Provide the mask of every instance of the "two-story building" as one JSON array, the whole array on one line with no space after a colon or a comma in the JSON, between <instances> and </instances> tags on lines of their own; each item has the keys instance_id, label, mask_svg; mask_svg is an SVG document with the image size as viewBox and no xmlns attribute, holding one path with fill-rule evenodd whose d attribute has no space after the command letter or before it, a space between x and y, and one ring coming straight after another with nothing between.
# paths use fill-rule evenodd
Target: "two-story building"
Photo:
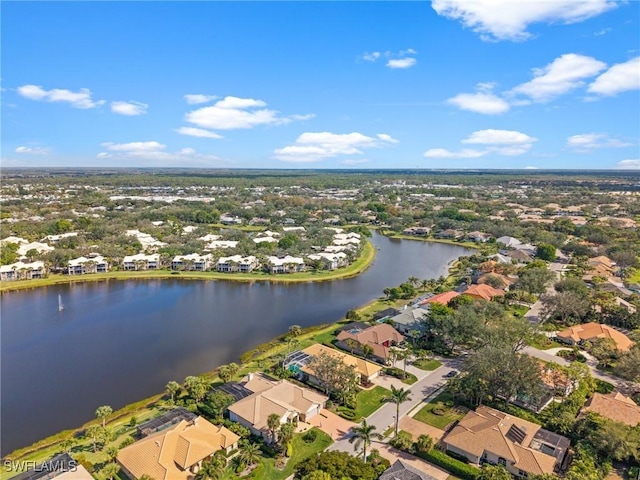
<instances>
[{"instance_id":1,"label":"two-story building","mask_svg":"<svg viewBox=\"0 0 640 480\"><path fill-rule=\"evenodd\" d=\"M122 263L123 270L154 270L160 268L161 264L159 254L146 254L140 253L135 255L125 256Z\"/></svg>"},{"instance_id":2,"label":"two-story building","mask_svg":"<svg viewBox=\"0 0 640 480\"><path fill-rule=\"evenodd\" d=\"M221 257L216 264L216 269L218 272L233 273L231 272L249 273L259 266L259 260L254 256L248 256L234 255L236 256L225 257Z\"/></svg>"},{"instance_id":3,"label":"two-story building","mask_svg":"<svg viewBox=\"0 0 640 480\"><path fill-rule=\"evenodd\" d=\"M70 275L80 275L96 273L106 273L108 270L108 262L101 256L97 255L89 258L83 256L68 261L67 273Z\"/></svg>"},{"instance_id":4,"label":"two-story building","mask_svg":"<svg viewBox=\"0 0 640 480\"><path fill-rule=\"evenodd\" d=\"M175 256L172 261L171 268L174 270L206 271L210 269L213 257L211 254L201 255L197 253Z\"/></svg>"}]
</instances>

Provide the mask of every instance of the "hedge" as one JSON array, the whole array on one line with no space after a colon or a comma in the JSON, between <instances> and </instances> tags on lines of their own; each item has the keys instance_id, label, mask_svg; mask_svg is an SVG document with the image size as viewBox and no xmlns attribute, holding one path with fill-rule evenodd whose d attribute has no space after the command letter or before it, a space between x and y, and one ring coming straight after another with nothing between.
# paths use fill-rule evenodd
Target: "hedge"
<instances>
[{"instance_id":1,"label":"hedge","mask_svg":"<svg viewBox=\"0 0 640 480\"><path fill-rule=\"evenodd\" d=\"M417 452L417 455L434 464L441 467L456 476L464 480L475 480L479 477L480 473L479 469L454 458L438 450L434 449L427 453L423 452Z\"/></svg>"}]
</instances>

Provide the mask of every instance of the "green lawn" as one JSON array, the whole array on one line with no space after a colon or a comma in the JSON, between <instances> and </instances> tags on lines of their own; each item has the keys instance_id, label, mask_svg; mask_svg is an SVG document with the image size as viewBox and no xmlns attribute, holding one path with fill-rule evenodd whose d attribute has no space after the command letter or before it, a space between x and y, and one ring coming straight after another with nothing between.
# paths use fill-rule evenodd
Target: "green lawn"
<instances>
[{"instance_id":1,"label":"green lawn","mask_svg":"<svg viewBox=\"0 0 640 480\"><path fill-rule=\"evenodd\" d=\"M293 440L293 455L288 461L285 469L281 471L275 467L275 459L271 458L264 459L259 467L255 469L249 477L258 480L283 480L293 474L296 466L299 462L316 454L324 450L333 443L330 437L319 429L315 429L317 433L317 439L312 443L305 443L302 439L303 434L297 435Z\"/></svg>"},{"instance_id":2,"label":"green lawn","mask_svg":"<svg viewBox=\"0 0 640 480\"><path fill-rule=\"evenodd\" d=\"M362 417L368 417L384 403L382 399L390 395L390 391L380 386L377 386L370 390L363 390L357 394L357 403L356 414L358 419Z\"/></svg>"},{"instance_id":3,"label":"green lawn","mask_svg":"<svg viewBox=\"0 0 640 480\"><path fill-rule=\"evenodd\" d=\"M566 344L559 343L552 339L543 335L538 335L528 344L531 346L540 350L545 350L553 348L558 348L562 347L566 348L569 346Z\"/></svg>"},{"instance_id":4,"label":"green lawn","mask_svg":"<svg viewBox=\"0 0 640 480\"><path fill-rule=\"evenodd\" d=\"M443 364L435 359L423 359L421 360L417 360L413 362L413 366L422 370L429 371L435 370Z\"/></svg>"},{"instance_id":5,"label":"green lawn","mask_svg":"<svg viewBox=\"0 0 640 480\"><path fill-rule=\"evenodd\" d=\"M447 391L443 391L437 397L427 404L413 417L414 419L443 430L452 423L462 418L466 412L465 412L463 408L455 406L450 407L446 405L446 402L451 402L452 397ZM444 412L441 416L432 411L436 408L442 409Z\"/></svg>"}]
</instances>

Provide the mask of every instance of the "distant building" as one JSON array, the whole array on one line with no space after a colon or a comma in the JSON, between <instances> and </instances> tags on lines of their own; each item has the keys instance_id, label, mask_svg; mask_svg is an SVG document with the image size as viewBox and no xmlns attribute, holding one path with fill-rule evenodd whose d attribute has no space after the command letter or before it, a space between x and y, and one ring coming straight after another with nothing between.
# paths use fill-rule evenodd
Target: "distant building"
<instances>
[{"instance_id":1,"label":"distant building","mask_svg":"<svg viewBox=\"0 0 640 480\"><path fill-rule=\"evenodd\" d=\"M498 296L502 296L506 293L503 290L497 289L487 284L482 284L478 285L471 285L468 289L463 292L463 295L471 296L471 297L483 300L490 301L494 298Z\"/></svg>"},{"instance_id":2,"label":"distant building","mask_svg":"<svg viewBox=\"0 0 640 480\"><path fill-rule=\"evenodd\" d=\"M202 255L195 253L187 255L179 255L174 257L172 261L171 268L174 270L179 270L183 269L195 271L206 271L210 269L213 257L211 254Z\"/></svg>"},{"instance_id":3,"label":"distant building","mask_svg":"<svg viewBox=\"0 0 640 480\"><path fill-rule=\"evenodd\" d=\"M236 256L225 257L221 257L216 264L216 270L219 272L234 272L249 273L259 266L259 262L255 256L248 256L244 257L240 255L234 255Z\"/></svg>"},{"instance_id":4,"label":"distant building","mask_svg":"<svg viewBox=\"0 0 640 480\"><path fill-rule=\"evenodd\" d=\"M293 257L287 255L286 257L280 258L273 256L268 257L268 271L273 274L292 273L304 271L305 267L305 263L303 259L299 257Z\"/></svg>"},{"instance_id":5,"label":"distant building","mask_svg":"<svg viewBox=\"0 0 640 480\"><path fill-rule=\"evenodd\" d=\"M398 345L404 341L405 337L390 325L385 323L381 323L365 329L355 326L349 329L343 329L337 336L337 346L344 350L351 351L350 341L354 342L355 350L360 354L364 354L364 346L369 346L372 350L372 357L385 365L390 359L391 348Z\"/></svg>"},{"instance_id":6,"label":"distant building","mask_svg":"<svg viewBox=\"0 0 640 480\"><path fill-rule=\"evenodd\" d=\"M89 258L85 257L81 257L74 259L68 261L67 273L70 275L79 275L97 273L106 273L108 270L108 264L102 256L96 256Z\"/></svg>"},{"instance_id":7,"label":"distant building","mask_svg":"<svg viewBox=\"0 0 640 480\"><path fill-rule=\"evenodd\" d=\"M226 214L222 214L220 218L220 222L224 225L237 225L242 224L242 219L239 217L234 215Z\"/></svg>"},{"instance_id":8,"label":"distant building","mask_svg":"<svg viewBox=\"0 0 640 480\"><path fill-rule=\"evenodd\" d=\"M405 462L402 460L397 460L393 465L382 473L378 480L436 480L436 478L431 475L421 471Z\"/></svg>"},{"instance_id":9,"label":"distant building","mask_svg":"<svg viewBox=\"0 0 640 480\"><path fill-rule=\"evenodd\" d=\"M601 324L594 322L573 326L557 333L556 338L561 341L572 345L579 344L586 342L592 342L598 339L611 339L615 344L617 349L621 351L628 351L635 343L629 339L626 335L607 325Z\"/></svg>"},{"instance_id":10,"label":"distant building","mask_svg":"<svg viewBox=\"0 0 640 480\"><path fill-rule=\"evenodd\" d=\"M315 261L320 261L330 270L334 270L341 267L346 266L348 262L348 256L343 252L332 253L326 252L320 252L322 253L308 255L308 259Z\"/></svg>"},{"instance_id":11,"label":"distant building","mask_svg":"<svg viewBox=\"0 0 640 480\"><path fill-rule=\"evenodd\" d=\"M160 268L160 256L157 254L150 254L148 255L140 253L135 255L127 256L124 257L122 262L123 270L155 270Z\"/></svg>"},{"instance_id":12,"label":"distant building","mask_svg":"<svg viewBox=\"0 0 640 480\"><path fill-rule=\"evenodd\" d=\"M613 392L608 394L594 393L584 406L581 412L593 412L611 420L634 427L640 425L640 407L630 398L618 392Z\"/></svg>"},{"instance_id":13,"label":"distant building","mask_svg":"<svg viewBox=\"0 0 640 480\"><path fill-rule=\"evenodd\" d=\"M12 264L0 266L0 280L5 281L23 280L38 279L43 277L45 273L45 269L44 262L38 261L27 263L20 261Z\"/></svg>"}]
</instances>

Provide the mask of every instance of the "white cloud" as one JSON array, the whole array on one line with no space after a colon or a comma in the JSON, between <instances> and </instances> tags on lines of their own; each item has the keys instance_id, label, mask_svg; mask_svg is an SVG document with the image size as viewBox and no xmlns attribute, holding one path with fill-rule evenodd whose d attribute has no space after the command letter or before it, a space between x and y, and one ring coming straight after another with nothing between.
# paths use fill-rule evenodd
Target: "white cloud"
<instances>
[{"instance_id":1,"label":"white cloud","mask_svg":"<svg viewBox=\"0 0 640 480\"><path fill-rule=\"evenodd\" d=\"M533 69L534 78L530 81L517 86L508 93L512 95L520 94L529 97L534 101L541 102L548 101L583 85L585 79L595 76L606 67L606 64L591 57L570 53L559 57L545 67Z\"/></svg>"},{"instance_id":2,"label":"white cloud","mask_svg":"<svg viewBox=\"0 0 640 480\"><path fill-rule=\"evenodd\" d=\"M282 161L303 163L319 161L342 155L355 155L363 153L362 149L382 147L399 142L387 134L379 134L375 137L370 137L357 132L345 134L338 134L327 132L307 132L302 134L296 139L295 144L275 150L275 158Z\"/></svg>"},{"instance_id":3,"label":"white cloud","mask_svg":"<svg viewBox=\"0 0 640 480\"><path fill-rule=\"evenodd\" d=\"M626 62L614 65L605 72L598 76L594 82L589 85L588 92L596 94L612 96L625 91L640 89L640 56L632 59Z\"/></svg>"},{"instance_id":4,"label":"white cloud","mask_svg":"<svg viewBox=\"0 0 640 480\"><path fill-rule=\"evenodd\" d=\"M632 146L633 144L609 137L605 134L599 133L587 133L585 134L580 134L571 136L567 138L567 146L578 151L586 153L598 148L612 147L617 148Z\"/></svg>"},{"instance_id":5,"label":"white cloud","mask_svg":"<svg viewBox=\"0 0 640 480\"><path fill-rule=\"evenodd\" d=\"M143 141L118 144L108 142L101 145L108 150L105 152L101 152L96 155L97 158L104 159L125 160L138 163L158 165L189 164L210 165L213 163L219 163L220 158L214 155L198 153L195 149L189 147L183 148L175 152L168 152L165 145L155 141Z\"/></svg>"},{"instance_id":6,"label":"white cloud","mask_svg":"<svg viewBox=\"0 0 640 480\"><path fill-rule=\"evenodd\" d=\"M386 66L393 69L402 69L409 68L413 66L417 63L417 59L410 57L398 59L392 59L388 60Z\"/></svg>"},{"instance_id":7,"label":"white cloud","mask_svg":"<svg viewBox=\"0 0 640 480\"><path fill-rule=\"evenodd\" d=\"M640 159L626 159L628 160L623 160L619 162L618 161L617 167L620 169L640 169Z\"/></svg>"},{"instance_id":8,"label":"white cloud","mask_svg":"<svg viewBox=\"0 0 640 480\"><path fill-rule=\"evenodd\" d=\"M524 169L527 170L536 170L539 168L535 166L525 166Z\"/></svg>"},{"instance_id":9,"label":"white cloud","mask_svg":"<svg viewBox=\"0 0 640 480\"><path fill-rule=\"evenodd\" d=\"M367 61L374 62L382 56L381 52L374 51L376 52L366 53L362 56L363 59Z\"/></svg>"},{"instance_id":10,"label":"white cloud","mask_svg":"<svg viewBox=\"0 0 640 480\"><path fill-rule=\"evenodd\" d=\"M180 134L195 137L206 138L219 139L223 138L223 136L211 131L203 129L192 127L181 127L175 131Z\"/></svg>"},{"instance_id":11,"label":"white cloud","mask_svg":"<svg viewBox=\"0 0 640 480\"><path fill-rule=\"evenodd\" d=\"M449 104L456 106L460 109L483 114L500 114L509 110L510 106L508 102L492 93L487 93L480 92L476 93L463 93L451 98L446 101Z\"/></svg>"},{"instance_id":12,"label":"white cloud","mask_svg":"<svg viewBox=\"0 0 640 480\"><path fill-rule=\"evenodd\" d=\"M460 21L464 27L469 28L480 34L483 40L506 40L519 41L528 39L532 35L526 30L530 25L536 23L577 23L600 14L616 7L616 0L555 0L551 1L525 0L432 0L432 7L440 15L450 19Z\"/></svg>"},{"instance_id":13,"label":"white cloud","mask_svg":"<svg viewBox=\"0 0 640 480\"><path fill-rule=\"evenodd\" d=\"M20 146L15 149L15 153L26 154L45 155L49 153L49 150L45 148L39 147L34 147Z\"/></svg>"},{"instance_id":14,"label":"white cloud","mask_svg":"<svg viewBox=\"0 0 640 480\"><path fill-rule=\"evenodd\" d=\"M60 89L44 90L41 86L35 85L24 85L17 89L18 94L26 98L37 101L60 102L66 102L79 109L86 109L95 108L104 104L104 100L95 101L91 99L91 90L84 88L80 89L79 92L74 92L64 89Z\"/></svg>"},{"instance_id":15,"label":"white cloud","mask_svg":"<svg viewBox=\"0 0 640 480\"><path fill-rule=\"evenodd\" d=\"M187 103L191 105L192 104L196 104L207 103L219 97L214 95L196 94L185 94L184 97Z\"/></svg>"},{"instance_id":16,"label":"white cloud","mask_svg":"<svg viewBox=\"0 0 640 480\"><path fill-rule=\"evenodd\" d=\"M212 105L194 110L185 115L185 120L202 128L221 130L248 129L261 125L281 125L290 123L295 120L311 118L307 115L296 115L288 117L280 116L278 111L265 108L267 104L261 100L228 96Z\"/></svg>"},{"instance_id":17,"label":"white cloud","mask_svg":"<svg viewBox=\"0 0 640 480\"><path fill-rule=\"evenodd\" d=\"M460 159L477 158L485 155L489 152L485 150L483 151L471 149L464 149L457 152L453 152L446 149L440 148L433 148L435 149L430 149L424 152L423 156L427 158L455 158Z\"/></svg>"},{"instance_id":18,"label":"white cloud","mask_svg":"<svg viewBox=\"0 0 640 480\"><path fill-rule=\"evenodd\" d=\"M143 114L147 112L148 105L140 102L134 101L124 102L126 101L115 101L110 104L112 112L122 115L131 116L135 116Z\"/></svg>"},{"instance_id":19,"label":"white cloud","mask_svg":"<svg viewBox=\"0 0 640 480\"><path fill-rule=\"evenodd\" d=\"M460 159L477 158L491 153L506 156L513 156L523 154L530 150L534 143L538 140L521 132L506 130L487 129L474 132L460 142L464 144L484 145L486 147L482 150L472 149L463 149L456 152L441 148L435 148L427 150L423 155L428 158L456 158Z\"/></svg>"}]
</instances>

